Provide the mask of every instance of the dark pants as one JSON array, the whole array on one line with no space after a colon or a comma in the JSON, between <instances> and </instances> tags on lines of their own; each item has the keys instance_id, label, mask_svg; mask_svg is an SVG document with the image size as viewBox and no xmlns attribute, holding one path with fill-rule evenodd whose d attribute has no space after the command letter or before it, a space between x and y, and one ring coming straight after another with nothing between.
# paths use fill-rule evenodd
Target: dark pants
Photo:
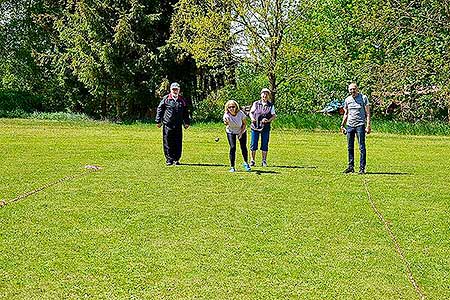
<instances>
[{"instance_id":1,"label":"dark pants","mask_svg":"<svg viewBox=\"0 0 450 300\"><path fill-rule=\"evenodd\" d=\"M230 147L229 156L231 168L235 166L236 148L236 144L237 136L236 134L228 133L227 132L227 137ZM248 152L246 142L247 144L247 133L245 132L241 137L239 140L241 152L244 160L246 162L248 162Z\"/></svg>"},{"instance_id":2,"label":"dark pants","mask_svg":"<svg viewBox=\"0 0 450 300\"><path fill-rule=\"evenodd\" d=\"M362 126L354 127L348 126L347 129L348 152L348 166L353 168L354 166L354 150L355 134L357 138L359 146L360 154L360 169L365 169L366 165L366 157L365 134L365 127L363 124Z\"/></svg>"},{"instance_id":3,"label":"dark pants","mask_svg":"<svg viewBox=\"0 0 450 300\"><path fill-rule=\"evenodd\" d=\"M182 149L182 127L181 125L174 128L171 128L165 125L163 127L163 145L164 153L167 162L179 161L181 157Z\"/></svg>"}]
</instances>

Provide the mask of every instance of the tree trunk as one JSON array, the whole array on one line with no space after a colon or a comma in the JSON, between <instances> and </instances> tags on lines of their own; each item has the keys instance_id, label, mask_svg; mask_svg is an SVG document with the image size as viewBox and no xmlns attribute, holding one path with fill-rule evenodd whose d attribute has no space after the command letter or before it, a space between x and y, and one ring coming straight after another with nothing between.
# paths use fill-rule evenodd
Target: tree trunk
<instances>
[{"instance_id":1,"label":"tree trunk","mask_svg":"<svg viewBox=\"0 0 450 300\"><path fill-rule=\"evenodd\" d=\"M268 76L269 84L269 88L271 91L271 102L274 103L275 103L276 93L276 75L274 72L270 71L269 72Z\"/></svg>"}]
</instances>

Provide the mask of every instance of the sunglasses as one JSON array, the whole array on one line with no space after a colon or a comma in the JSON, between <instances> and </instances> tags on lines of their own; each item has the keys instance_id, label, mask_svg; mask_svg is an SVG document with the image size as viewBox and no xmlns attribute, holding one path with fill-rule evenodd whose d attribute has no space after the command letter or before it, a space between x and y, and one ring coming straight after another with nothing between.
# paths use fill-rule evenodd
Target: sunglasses
<instances>
[{"instance_id":1,"label":"sunglasses","mask_svg":"<svg viewBox=\"0 0 450 300\"><path fill-rule=\"evenodd\" d=\"M228 106L228 108L236 108L236 106Z\"/></svg>"}]
</instances>

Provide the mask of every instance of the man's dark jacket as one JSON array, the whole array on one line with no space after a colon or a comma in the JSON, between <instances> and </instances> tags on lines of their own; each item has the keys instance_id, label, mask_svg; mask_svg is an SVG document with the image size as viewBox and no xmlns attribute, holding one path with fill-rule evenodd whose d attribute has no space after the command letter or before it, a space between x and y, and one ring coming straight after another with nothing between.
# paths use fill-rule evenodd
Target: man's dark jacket
<instances>
[{"instance_id":1,"label":"man's dark jacket","mask_svg":"<svg viewBox=\"0 0 450 300\"><path fill-rule=\"evenodd\" d=\"M171 94L167 94L169 95L164 96L157 108L156 121L156 123L162 123L166 126L173 128L183 125L190 125L189 109L187 103L185 99L179 95L176 101Z\"/></svg>"}]
</instances>

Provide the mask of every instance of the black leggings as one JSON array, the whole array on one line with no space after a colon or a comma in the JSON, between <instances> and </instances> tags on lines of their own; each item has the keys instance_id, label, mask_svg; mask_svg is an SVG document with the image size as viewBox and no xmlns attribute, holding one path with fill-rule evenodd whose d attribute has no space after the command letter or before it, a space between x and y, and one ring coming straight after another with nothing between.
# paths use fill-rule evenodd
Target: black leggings
<instances>
[{"instance_id":1,"label":"black leggings","mask_svg":"<svg viewBox=\"0 0 450 300\"><path fill-rule=\"evenodd\" d=\"M231 168L235 166L236 150L236 144L237 134L227 133L227 137L230 147L229 156ZM244 132L239 140L241 150L243 158L246 163L248 163L248 159L247 140L247 132Z\"/></svg>"}]
</instances>

